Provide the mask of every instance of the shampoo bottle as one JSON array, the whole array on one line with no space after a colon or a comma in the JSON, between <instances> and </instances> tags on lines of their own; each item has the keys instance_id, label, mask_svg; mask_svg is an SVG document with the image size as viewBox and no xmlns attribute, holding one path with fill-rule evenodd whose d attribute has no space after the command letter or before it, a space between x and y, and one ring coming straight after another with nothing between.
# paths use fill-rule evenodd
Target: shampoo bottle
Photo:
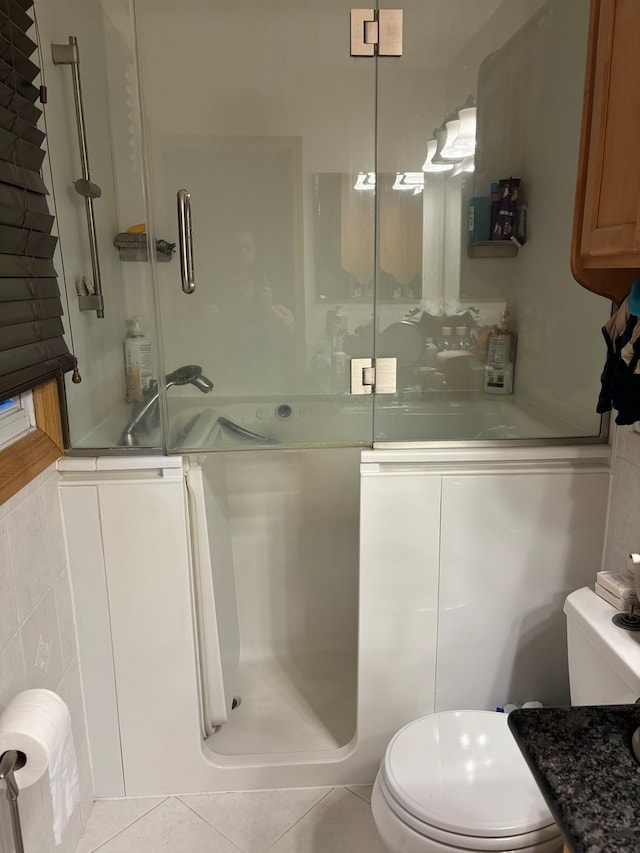
<instances>
[{"instance_id":1,"label":"shampoo bottle","mask_svg":"<svg viewBox=\"0 0 640 853\"><path fill-rule=\"evenodd\" d=\"M137 401L142 402L153 378L151 348L151 344L148 338L144 335L139 318L132 318L128 323L128 332L124 342L125 364L126 396L127 402Z\"/></svg>"},{"instance_id":2,"label":"shampoo bottle","mask_svg":"<svg viewBox=\"0 0 640 853\"><path fill-rule=\"evenodd\" d=\"M509 312L505 309L502 313L499 325L489 334L487 354L487 362L485 366L483 388L486 393L495 394L509 394L513 392L513 371L515 355L516 337L514 333L509 330Z\"/></svg>"}]
</instances>

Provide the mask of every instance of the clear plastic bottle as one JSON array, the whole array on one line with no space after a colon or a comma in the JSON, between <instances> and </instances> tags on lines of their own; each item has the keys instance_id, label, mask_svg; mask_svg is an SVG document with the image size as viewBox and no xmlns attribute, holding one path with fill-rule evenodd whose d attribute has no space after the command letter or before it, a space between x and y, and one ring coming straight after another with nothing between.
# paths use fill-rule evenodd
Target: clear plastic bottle
<instances>
[{"instance_id":1,"label":"clear plastic bottle","mask_svg":"<svg viewBox=\"0 0 640 853\"><path fill-rule=\"evenodd\" d=\"M489 335L488 341L487 360L484 371L484 379L483 388L486 393L506 395L513 393L513 379L516 339L515 334L509 330L509 313L506 309L502 312L500 323Z\"/></svg>"},{"instance_id":2,"label":"clear plastic bottle","mask_svg":"<svg viewBox=\"0 0 640 853\"><path fill-rule=\"evenodd\" d=\"M455 327L455 347L458 349L469 349L469 344L467 330L467 326L463 325Z\"/></svg>"},{"instance_id":3,"label":"clear plastic bottle","mask_svg":"<svg viewBox=\"0 0 640 853\"><path fill-rule=\"evenodd\" d=\"M126 402L143 401L153 379L152 354L150 341L143 332L141 321L138 317L134 317L127 321L128 329L124 343Z\"/></svg>"}]
</instances>

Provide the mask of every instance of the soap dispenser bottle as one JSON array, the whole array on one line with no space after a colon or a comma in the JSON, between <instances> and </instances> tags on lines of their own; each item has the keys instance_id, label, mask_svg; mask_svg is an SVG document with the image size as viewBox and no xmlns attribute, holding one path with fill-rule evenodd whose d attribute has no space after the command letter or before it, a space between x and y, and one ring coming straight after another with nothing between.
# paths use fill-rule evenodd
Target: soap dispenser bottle
<instances>
[{"instance_id":1,"label":"soap dispenser bottle","mask_svg":"<svg viewBox=\"0 0 640 853\"><path fill-rule=\"evenodd\" d=\"M509 313L507 309L502 312L499 325L489 333L487 352L487 360L484 370L484 377L483 388L486 393L504 395L513 393L513 372L515 356L516 336L509 328Z\"/></svg>"}]
</instances>

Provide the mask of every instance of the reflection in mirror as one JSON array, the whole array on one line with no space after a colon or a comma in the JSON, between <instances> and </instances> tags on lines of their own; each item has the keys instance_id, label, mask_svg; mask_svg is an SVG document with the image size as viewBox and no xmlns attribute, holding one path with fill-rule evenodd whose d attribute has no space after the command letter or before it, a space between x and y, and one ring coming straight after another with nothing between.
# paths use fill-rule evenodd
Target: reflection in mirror
<instances>
[{"instance_id":1,"label":"reflection in mirror","mask_svg":"<svg viewBox=\"0 0 640 853\"><path fill-rule=\"evenodd\" d=\"M412 26L406 30L402 63L379 63L377 174L410 176L421 167L424 184L417 193L395 193L406 208L387 222L381 181L377 214L380 243L376 273L384 284L383 257L384 227L393 241L405 238L410 214L420 228L420 264L414 305L390 305L403 292L397 288L376 301L376 355L394 348L404 353L398 365L399 395L403 401L420 401L434 406L489 407L499 426L520 423L517 429L503 429L504 437L598 435L599 421L595 408L597 378L602 367L599 328L606 317L601 303L580 293L572 278L569 261L589 4L588 0L453 0L435 5L409 0L403 14ZM497 339L510 342L509 365L498 377L503 385L496 391L493 358ZM411 323L422 332L424 352L413 362ZM567 331L578 327L591 330L579 350L572 346ZM385 425L384 438L406 437L398 423ZM479 437L471 417L464 438ZM409 214L407 206L418 200L418 210ZM379 412L385 401L374 399Z\"/></svg>"},{"instance_id":2,"label":"reflection in mirror","mask_svg":"<svg viewBox=\"0 0 640 853\"><path fill-rule=\"evenodd\" d=\"M361 173L355 176L335 173L322 173L314 175L313 223L316 297L318 301L340 302L371 299L374 292L374 269L376 298L383 301L415 302L420 299L422 291L422 246L423 240L422 195L423 176L420 171L412 181L410 175L383 174L378 176ZM378 208L377 235L377 254L374 242L375 231L373 227L376 201Z\"/></svg>"}]
</instances>

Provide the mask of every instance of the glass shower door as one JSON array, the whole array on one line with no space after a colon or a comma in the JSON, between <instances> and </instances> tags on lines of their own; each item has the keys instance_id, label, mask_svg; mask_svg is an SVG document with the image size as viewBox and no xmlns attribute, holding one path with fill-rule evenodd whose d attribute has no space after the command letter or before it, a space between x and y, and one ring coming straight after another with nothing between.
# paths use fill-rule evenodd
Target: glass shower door
<instances>
[{"instance_id":1,"label":"glass shower door","mask_svg":"<svg viewBox=\"0 0 640 853\"><path fill-rule=\"evenodd\" d=\"M375 62L349 57L349 5L343 0L291 0L277 4L246 0L230 3L205 0L135 0L136 32L149 179L150 231L178 245L170 261L155 263L162 359L166 387L165 433L171 450L371 443L372 397L349 397L349 358L372 355L375 203Z\"/></svg>"},{"instance_id":2,"label":"glass shower door","mask_svg":"<svg viewBox=\"0 0 640 853\"><path fill-rule=\"evenodd\" d=\"M608 306L575 284L569 264L587 37L589 0L434 0L404 0L404 55L392 61L379 58L377 95L378 243L376 356L398 357L398 389L396 397L375 396L374 441L423 442L444 440L598 438L601 420L595 411L603 351L598 329L607 320ZM503 324L511 334L504 371L497 361L506 336L493 340ZM511 232L491 218L497 203L501 218L515 223ZM576 346L575 329L591 329Z\"/></svg>"}]
</instances>

